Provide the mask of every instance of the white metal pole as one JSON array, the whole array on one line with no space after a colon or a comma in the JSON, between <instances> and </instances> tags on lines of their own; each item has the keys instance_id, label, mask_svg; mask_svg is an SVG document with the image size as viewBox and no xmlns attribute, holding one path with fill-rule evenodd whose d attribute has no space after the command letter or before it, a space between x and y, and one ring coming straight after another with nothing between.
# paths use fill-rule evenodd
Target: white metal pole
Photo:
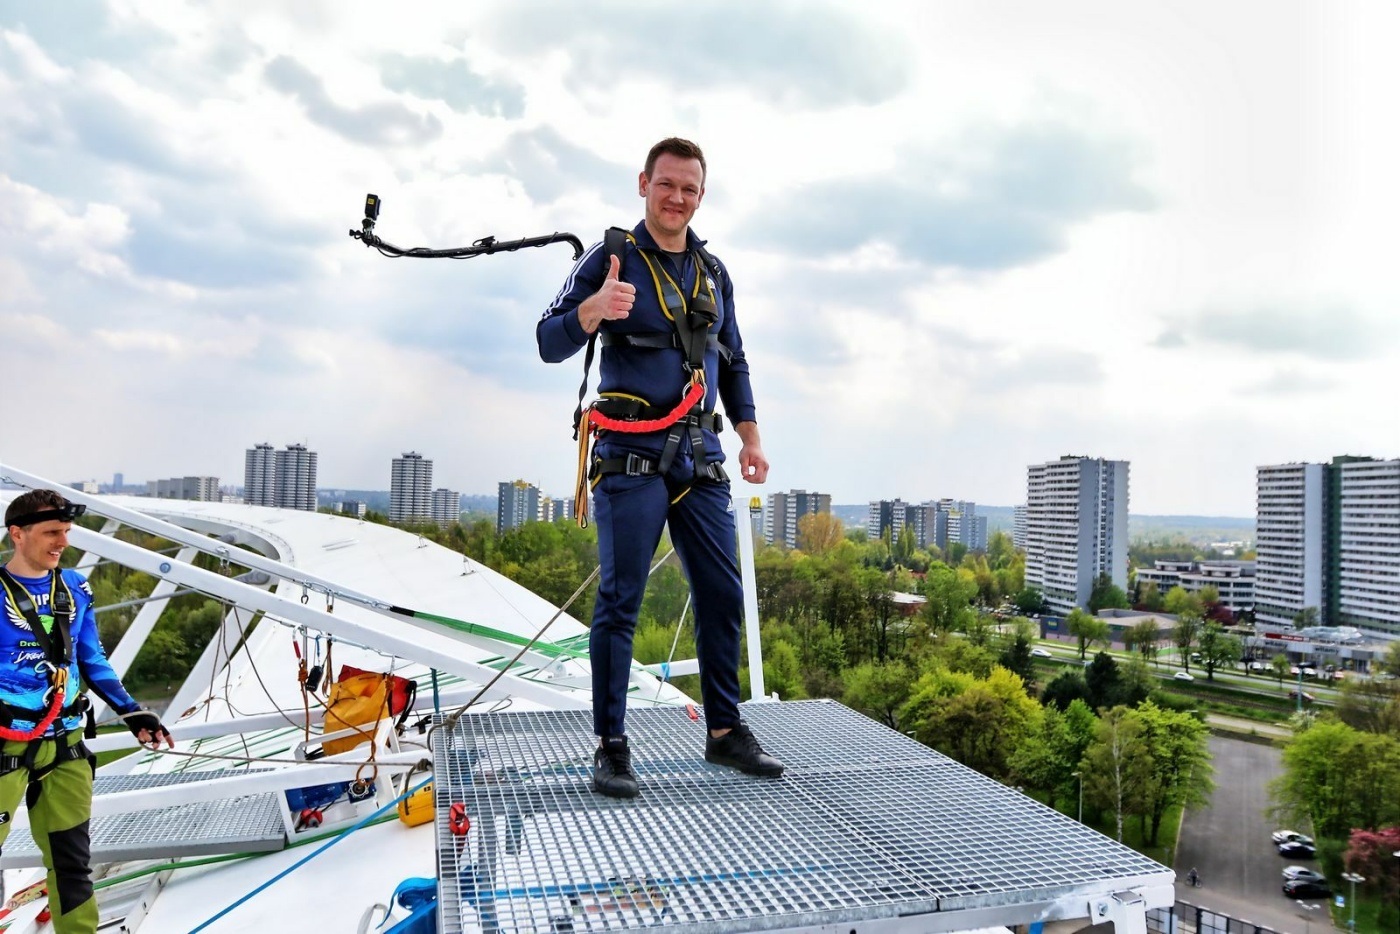
<instances>
[{"instance_id":1,"label":"white metal pole","mask_svg":"<svg viewBox=\"0 0 1400 934\"><path fill-rule=\"evenodd\" d=\"M764 683L759 614L757 599L754 556L755 550L752 531L752 518L754 511L761 510L761 498L751 497L744 506L736 496L733 505L738 540L741 576L743 585L743 598L751 699L755 701L767 700Z\"/></svg>"}]
</instances>

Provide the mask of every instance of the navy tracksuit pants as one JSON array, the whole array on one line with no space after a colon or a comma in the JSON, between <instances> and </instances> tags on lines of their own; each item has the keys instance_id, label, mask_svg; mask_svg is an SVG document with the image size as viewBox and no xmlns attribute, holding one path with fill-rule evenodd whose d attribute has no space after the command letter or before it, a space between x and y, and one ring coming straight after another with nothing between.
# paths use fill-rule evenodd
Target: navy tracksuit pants
<instances>
[{"instance_id":1,"label":"navy tracksuit pants","mask_svg":"<svg viewBox=\"0 0 1400 934\"><path fill-rule=\"evenodd\" d=\"M671 539L691 587L703 705L708 729L722 729L739 724L739 646L742 612L742 591L729 484L693 478L691 458L681 455L666 476L605 475L594 489L594 518L597 531L601 572L590 635L595 733L601 737L625 736L625 712L635 629L650 566L665 525L669 520Z\"/></svg>"}]
</instances>

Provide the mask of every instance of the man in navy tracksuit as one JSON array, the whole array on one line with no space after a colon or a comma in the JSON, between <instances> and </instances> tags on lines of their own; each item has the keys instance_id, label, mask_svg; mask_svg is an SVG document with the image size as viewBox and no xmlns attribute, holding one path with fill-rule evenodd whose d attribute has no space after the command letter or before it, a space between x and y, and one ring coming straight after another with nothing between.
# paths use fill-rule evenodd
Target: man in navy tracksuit
<instances>
[{"instance_id":1,"label":"man in navy tracksuit","mask_svg":"<svg viewBox=\"0 0 1400 934\"><path fill-rule=\"evenodd\" d=\"M718 395L742 445L738 458L741 476L751 483L764 483L769 467L761 447L747 365L734 312L732 281L688 226L704 195L705 163L701 149L689 141L671 138L654 145L639 176L639 195L645 199L645 218L620 243L617 256L602 242L583 254L537 327L537 342L546 363L570 358L595 336L601 337L600 409L618 418L651 421L671 412L702 378L704 395L688 417L668 428L642 433L604 431L596 443L591 469L601 572L590 636L595 732L600 738L592 777L595 791L615 798L638 795L624 723L634 632L651 561L666 523L692 589L695 610L697 654L707 728L705 759L761 776L779 777L784 765L765 751L740 717L738 672L742 598L729 485L723 469L714 404Z\"/></svg>"}]
</instances>

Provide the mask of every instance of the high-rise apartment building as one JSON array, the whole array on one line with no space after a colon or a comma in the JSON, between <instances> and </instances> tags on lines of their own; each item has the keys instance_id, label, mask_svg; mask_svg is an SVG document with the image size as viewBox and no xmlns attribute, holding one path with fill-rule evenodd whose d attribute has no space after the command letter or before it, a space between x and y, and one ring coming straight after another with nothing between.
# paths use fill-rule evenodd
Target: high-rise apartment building
<instances>
[{"instance_id":1,"label":"high-rise apartment building","mask_svg":"<svg viewBox=\"0 0 1400 934\"><path fill-rule=\"evenodd\" d=\"M433 516L433 502L432 489L433 461L416 452L407 452L392 461L389 512L389 521L400 522L418 520L431 520Z\"/></svg>"},{"instance_id":2,"label":"high-rise apartment building","mask_svg":"<svg viewBox=\"0 0 1400 934\"><path fill-rule=\"evenodd\" d=\"M299 444L290 444L280 452L268 443L263 443L245 451L244 501L249 504L314 511L317 507L316 488L318 455Z\"/></svg>"},{"instance_id":3,"label":"high-rise apartment building","mask_svg":"<svg viewBox=\"0 0 1400 934\"><path fill-rule=\"evenodd\" d=\"M550 498L544 497L540 503L541 513L540 517L541 521L552 522L562 518L572 518L574 511L574 501L573 497L561 498Z\"/></svg>"},{"instance_id":4,"label":"high-rise apartment building","mask_svg":"<svg viewBox=\"0 0 1400 934\"><path fill-rule=\"evenodd\" d=\"M147 495L165 499L217 502L221 500L218 478L211 476L189 476L147 481Z\"/></svg>"},{"instance_id":5,"label":"high-rise apartment building","mask_svg":"<svg viewBox=\"0 0 1400 934\"><path fill-rule=\"evenodd\" d=\"M434 489L431 495L431 520L441 525L445 526L459 521L461 516L461 497L459 492L443 488Z\"/></svg>"},{"instance_id":6,"label":"high-rise apartment building","mask_svg":"<svg viewBox=\"0 0 1400 934\"><path fill-rule=\"evenodd\" d=\"M886 500L869 502L866 527L868 538L872 540L888 537L892 544L898 541L903 529L907 514L907 504L898 499L890 501Z\"/></svg>"},{"instance_id":7,"label":"high-rise apartment building","mask_svg":"<svg viewBox=\"0 0 1400 934\"><path fill-rule=\"evenodd\" d=\"M786 492L769 494L763 535L766 542L782 544L789 548L797 548L798 523L803 516L831 512L831 496L827 494L796 489Z\"/></svg>"},{"instance_id":8,"label":"high-rise apartment building","mask_svg":"<svg viewBox=\"0 0 1400 934\"><path fill-rule=\"evenodd\" d=\"M1087 603L1095 580L1105 573L1115 585L1126 590L1128 558L1128 518L1129 462L1066 455L1058 460L1028 467L1025 584L1039 591L1053 612L1066 613Z\"/></svg>"},{"instance_id":9,"label":"high-rise apartment building","mask_svg":"<svg viewBox=\"0 0 1400 934\"><path fill-rule=\"evenodd\" d=\"M905 525L912 528L916 543L921 548L946 548L948 540L948 513L935 502L927 501L921 504L905 506Z\"/></svg>"},{"instance_id":10,"label":"high-rise apartment building","mask_svg":"<svg viewBox=\"0 0 1400 934\"><path fill-rule=\"evenodd\" d=\"M529 522L537 521L541 515L540 502L540 491L536 486L523 480L498 483L498 497L497 530L498 534Z\"/></svg>"},{"instance_id":11,"label":"high-rise apartment building","mask_svg":"<svg viewBox=\"0 0 1400 934\"><path fill-rule=\"evenodd\" d=\"M972 551L985 551L987 542L987 530L986 516L977 516L975 503L968 501L959 501L945 498L938 501L938 507L947 514L947 541L962 544Z\"/></svg>"},{"instance_id":12,"label":"high-rise apartment building","mask_svg":"<svg viewBox=\"0 0 1400 934\"><path fill-rule=\"evenodd\" d=\"M1013 509L1013 545L1016 549L1024 551L1026 546L1027 530L1027 507L1023 505L1016 505Z\"/></svg>"},{"instance_id":13,"label":"high-rise apartment building","mask_svg":"<svg viewBox=\"0 0 1400 934\"><path fill-rule=\"evenodd\" d=\"M269 443L259 443L245 453L244 500L248 504L262 506L277 506L275 485L276 467L275 448Z\"/></svg>"},{"instance_id":14,"label":"high-rise apartment building","mask_svg":"<svg viewBox=\"0 0 1400 934\"><path fill-rule=\"evenodd\" d=\"M1337 538L1339 546L1335 562L1337 585L1336 616L1328 621L1335 625L1349 625L1400 636L1400 459L1377 461L1357 459L1339 463L1340 489Z\"/></svg>"},{"instance_id":15,"label":"high-rise apartment building","mask_svg":"<svg viewBox=\"0 0 1400 934\"><path fill-rule=\"evenodd\" d=\"M1257 468L1257 544L1256 621L1287 628L1306 610L1315 609L1318 623L1331 626L1344 625L1400 637L1400 461L1340 455L1327 464L1288 464Z\"/></svg>"},{"instance_id":16,"label":"high-rise apartment building","mask_svg":"<svg viewBox=\"0 0 1400 934\"><path fill-rule=\"evenodd\" d=\"M1256 502L1256 541L1255 622L1289 628L1303 608L1310 607L1317 609L1320 623L1324 604L1324 538L1326 486L1326 467L1321 464L1294 463L1259 467L1257 471Z\"/></svg>"},{"instance_id":17,"label":"high-rise apartment building","mask_svg":"<svg viewBox=\"0 0 1400 934\"><path fill-rule=\"evenodd\" d=\"M275 459L276 469L275 485L277 506L314 512L317 507L316 485L318 454L299 444L290 444L283 450L277 451Z\"/></svg>"}]
</instances>

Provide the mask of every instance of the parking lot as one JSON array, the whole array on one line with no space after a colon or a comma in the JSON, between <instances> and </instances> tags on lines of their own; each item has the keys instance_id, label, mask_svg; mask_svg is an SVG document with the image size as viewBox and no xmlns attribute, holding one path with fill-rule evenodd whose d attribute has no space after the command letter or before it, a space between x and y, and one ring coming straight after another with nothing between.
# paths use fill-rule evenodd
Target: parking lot
<instances>
[{"instance_id":1,"label":"parking lot","mask_svg":"<svg viewBox=\"0 0 1400 934\"><path fill-rule=\"evenodd\" d=\"M1178 876L1178 898L1283 932L1301 934L1309 927L1302 908L1281 894L1281 870L1292 862L1317 869L1316 861L1292 861L1279 857L1270 836L1280 825L1268 816L1268 782L1281 773L1281 756L1278 747L1214 735L1209 744L1214 758L1216 788L1208 807L1187 813L1183 823L1174 867ZM1194 865L1203 880L1200 888L1185 886L1185 876ZM1312 913L1312 928L1325 929L1325 907Z\"/></svg>"}]
</instances>

